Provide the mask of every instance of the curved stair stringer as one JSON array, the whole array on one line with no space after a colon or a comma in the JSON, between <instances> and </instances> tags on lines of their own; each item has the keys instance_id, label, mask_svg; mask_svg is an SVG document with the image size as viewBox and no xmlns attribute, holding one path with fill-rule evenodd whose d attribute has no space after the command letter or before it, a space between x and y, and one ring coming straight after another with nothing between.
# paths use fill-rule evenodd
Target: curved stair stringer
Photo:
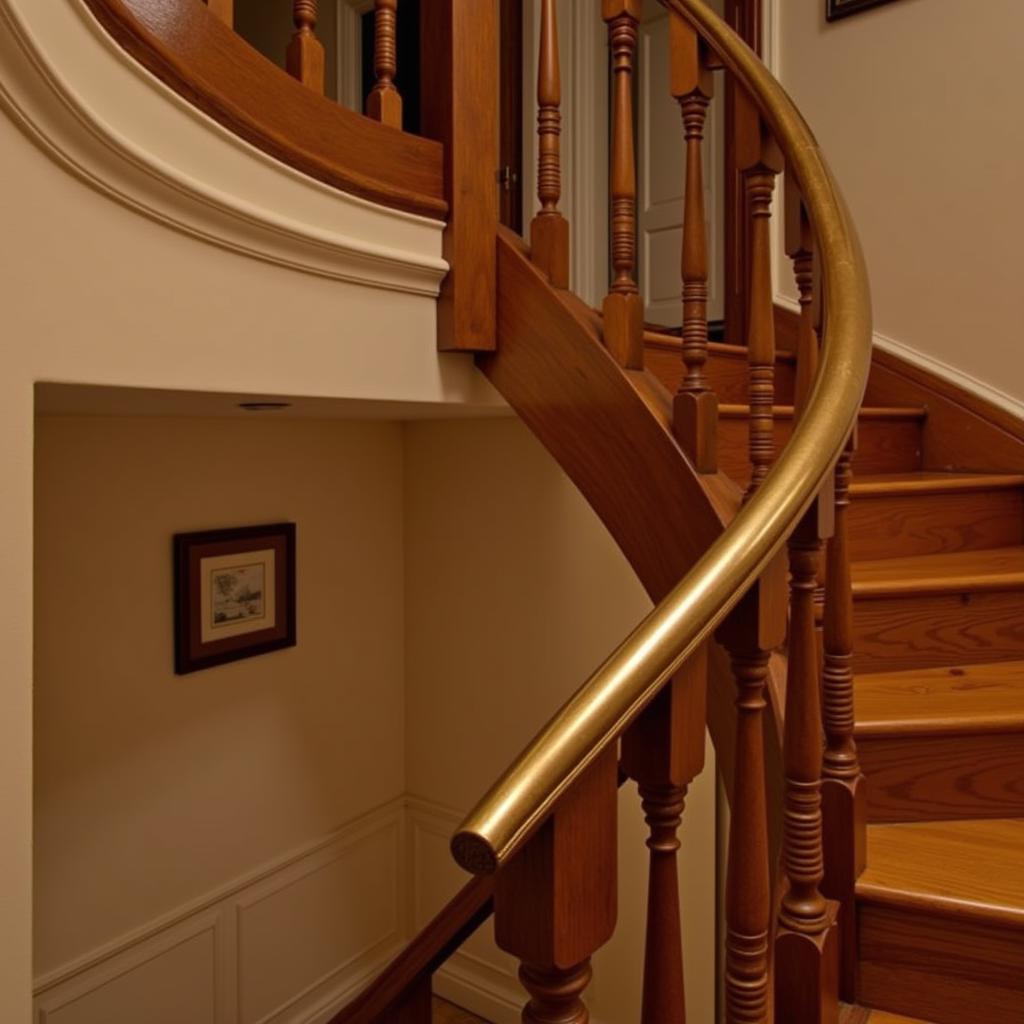
<instances>
[{"instance_id":1,"label":"curved stair stringer","mask_svg":"<svg viewBox=\"0 0 1024 1024\"><path fill-rule=\"evenodd\" d=\"M605 349L591 311L571 293L556 290L531 262L521 238L503 230L498 237L498 350L477 357L477 364L576 485L619 546L653 602L658 603L682 579L731 521L740 503L740 487L723 475L699 476L674 439L670 431L671 396L651 372L622 370ZM731 791L736 716L734 684L727 656L718 643L709 644L708 726L727 793ZM765 754L769 767L769 802L772 837L778 836L781 799L781 753L785 660L774 656L768 694L774 728L767 729Z\"/></svg>"}]
</instances>

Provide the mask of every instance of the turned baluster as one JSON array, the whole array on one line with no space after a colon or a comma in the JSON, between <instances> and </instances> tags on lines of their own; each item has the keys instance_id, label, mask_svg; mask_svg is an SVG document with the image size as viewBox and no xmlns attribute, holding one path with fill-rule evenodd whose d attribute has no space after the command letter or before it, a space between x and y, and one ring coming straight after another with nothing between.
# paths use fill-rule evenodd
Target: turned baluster
<instances>
[{"instance_id":1,"label":"turned baluster","mask_svg":"<svg viewBox=\"0 0 1024 1024\"><path fill-rule=\"evenodd\" d=\"M374 71L376 82L366 101L366 115L383 123L400 129L402 125L402 98L394 82L397 71L397 49L396 32L398 0L374 0L375 35L374 50Z\"/></svg>"},{"instance_id":2,"label":"turned baluster","mask_svg":"<svg viewBox=\"0 0 1024 1024\"><path fill-rule=\"evenodd\" d=\"M521 1017L526 1024L584 1024L589 1018L582 996L591 976L590 958L614 932L616 911L617 811L618 770L617 750L614 745L590 767L558 803L548 820L498 874L495 896L495 938L499 947L521 960L520 978L530 997Z\"/></svg>"},{"instance_id":3,"label":"turned baluster","mask_svg":"<svg viewBox=\"0 0 1024 1024\"><path fill-rule=\"evenodd\" d=\"M602 17L608 25L612 62L613 86L611 144L611 243L614 280L603 307L605 344L619 364L627 368L642 369L644 364L643 339L643 306L636 280L637 185L633 117L633 84L634 60L638 37L638 25L642 12L642 0L602 0Z\"/></svg>"},{"instance_id":4,"label":"turned baluster","mask_svg":"<svg viewBox=\"0 0 1024 1024\"><path fill-rule=\"evenodd\" d=\"M855 714L853 660L853 610L848 539L848 518L851 463L856 444L855 432L838 462L835 473L835 530L827 545L824 623L823 716L826 740L823 769L822 801L825 843L825 875L821 891L840 904L840 995L851 1003L855 997L856 967L855 883L866 865L866 782L861 770L854 734Z\"/></svg>"},{"instance_id":5,"label":"turned baluster","mask_svg":"<svg viewBox=\"0 0 1024 1024\"><path fill-rule=\"evenodd\" d=\"M799 415L808 399L819 361L819 350L814 301L815 290L814 243L809 220L799 187L792 175L787 173L785 187L785 238L786 250L793 263L800 311L796 356L797 360L794 393L795 416Z\"/></svg>"},{"instance_id":6,"label":"turned baluster","mask_svg":"<svg viewBox=\"0 0 1024 1024\"><path fill-rule=\"evenodd\" d=\"M287 49L286 66L289 73L303 84L322 95L324 90L325 59L323 46L315 35L318 15L318 0L293 0L293 20L296 30Z\"/></svg>"},{"instance_id":7,"label":"turned baluster","mask_svg":"<svg viewBox=\"0 0 1024 1024\"><path fill-rule=\"evenodd\" d=\"M765 1024L769 1018L769 937L772 909L764 740L766 689L771 651L785 639L785 562L777 558L735 609L718 634L729 654L738 691L734 770L726 876L725 1024Z\"/></svg>"},{"instance_id":8,"label":"turned baluster","mask_svg":"<svg viewBox=\"0 0 1024 1024\"><path fill-rule=\"evenodd\" d=\"M706 650L702 650L691 659L622 738L622 769L637 783L650 833L647 843L650 858L641 1024L685 1024L684 974L677 858L680 843L677 837L689 785L704 766L707 670Z\"/></svg>"},{"instance_id":9,"label":"turned baluster","mask_svg":"<svg viewBox=\"0 0 1024 1024\"><path fill-rule=\"evenodd\" d=\"M775 366L774 300L771 271L771 241L770 220L776 176L784 169L780 151L767 131L756 108L743 90L736 90L735 112L737 164L743 175L749 233L749 258L746 320L749 370L749 447L752 476L746 493L749 498L767 475L775 455L774 430Z\"/></svg>"},{"instance_id":10,"label":"turned baluster","mask_svg":"<svg viewBox=\"0 0 1024 1024\"><path fill-rule=\"evenodd\" d=\"M682 351L685 373L674 402L673 428L676 438L699 472L710 473L717 470L717 398L709 388L705 372L708 350L707 306L708 302L708 264L702 145L706 118L713 91L713 75L704 58L703 47L696 31L681 17L672 13L670 24L670 58L671 92L680 104L686 141L686 175L682 256L683 306Z\"/></svg>"},{"instance_id":11,"label":"turned baluster","mask_svg":"<svg viewBox=\"0 0 1024 1024\"><path fill-rule=\"evenodd\" d=\"M561 117L560 63L557 16L557 0L542 0L537 86L538 100L538 196L541 206L531 225L531 249L533 262L547 273L553 286L560 288L569 288L569 225L558 209L561 192L561 157L560 153Z\"/></svg>"},{"instance_id":12,"label":"turned baluster","mask_svg":"<svg viewBox=\"0 0 1024 1024\"><path fill-rule=\"evenodd\" d=\"M206 0L207 5L212 13L224 22L229 26L233 26L234 14L234 0Z\"/></svg>"}]
</instances>

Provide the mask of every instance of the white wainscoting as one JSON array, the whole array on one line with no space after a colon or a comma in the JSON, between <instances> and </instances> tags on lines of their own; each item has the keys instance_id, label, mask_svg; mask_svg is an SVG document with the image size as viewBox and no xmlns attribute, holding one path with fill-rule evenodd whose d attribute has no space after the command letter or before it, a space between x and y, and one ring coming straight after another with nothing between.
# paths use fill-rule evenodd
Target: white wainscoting
<instances>
[{"instance_id":1,"label":"white wainscoting","mask_svg":"<svg viewBox=\"0 0 1024 1024\"><path fill-rule=\"evenodd\" d=\"M404 799L398 799L154 922L35 981L35 1024L323 1024L401 949L406 938L407 876Z\"/></svg>"}]
</instances>

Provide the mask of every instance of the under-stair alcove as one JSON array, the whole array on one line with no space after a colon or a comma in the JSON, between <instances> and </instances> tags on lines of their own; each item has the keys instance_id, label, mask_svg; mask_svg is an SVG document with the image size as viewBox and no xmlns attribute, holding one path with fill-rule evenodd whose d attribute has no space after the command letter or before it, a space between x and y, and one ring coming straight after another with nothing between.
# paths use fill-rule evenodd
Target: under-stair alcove
<instances>
[{"instance_id":1,"label":"under-stair alcove","mask_svg":"<svg viewBox=\"0 0 1024 1024\"><path fill-rule=\"evenodd\" d=\"M49 384L37 387L35 491L35 969L37 1014L52 1024L211 1024L329 1020L467 880L449 854L448 839L485 780L501 769L651 603L590 506L522 423L498 409L485 416L434 405ZM181 676L174 675L171 538L176 532L291 521L297 534L297 646ZM642 976L647 832L633 784L621 790L619 929L597 960L591 1003L595 1022L612 1022L638 1013ZM691 1020L713 1018L716 880L714 759L709 746L708 767L689 792L680 867ZM495 1024L517 1021L522 1007L513 961L496 949L488 922L435 978L435 993ZM286 407L247 411L249 402L281 402Z\"/></svg>"}]
</instances>

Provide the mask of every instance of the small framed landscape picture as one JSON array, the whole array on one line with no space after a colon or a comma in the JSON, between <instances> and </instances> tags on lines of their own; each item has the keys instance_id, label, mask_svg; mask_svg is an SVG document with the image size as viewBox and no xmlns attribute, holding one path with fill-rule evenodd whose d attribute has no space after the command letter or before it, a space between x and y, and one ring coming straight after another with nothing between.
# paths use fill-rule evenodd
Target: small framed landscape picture
<instances>
[{"instance_id":1,"label":"small framed landscape picture","mask_svg":"<svg viewBox=\"0 0 1024 1024\"><path fill-rule=\"evenodd\" d=\"M828 21L833 21L885 3L893 2L891 0L826 0L826 17Z\"/></svg>"},{"instance_id":2,"label":"small framed landscape picture","mask_svg":"<svg viewBox=\"0 0 1024 1024\"><path fill-rule=\"evenodd\" d=\"M175 614L175 670L178 675L296 645L295 524L283 523L270 525L178 534L174 538Z\"/></svg>"}]
</instances>

